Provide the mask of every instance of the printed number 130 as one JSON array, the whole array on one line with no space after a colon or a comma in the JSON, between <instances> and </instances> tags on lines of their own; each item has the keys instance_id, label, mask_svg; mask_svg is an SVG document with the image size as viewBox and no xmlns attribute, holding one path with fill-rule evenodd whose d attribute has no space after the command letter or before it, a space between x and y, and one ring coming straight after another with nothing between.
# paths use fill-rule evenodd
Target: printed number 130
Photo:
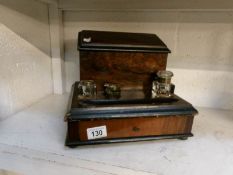
<instances>
[{"instance_id":1,"label":"printed number 130","mask_svg":"<svg viewBox=\"0 0 233 175\"><path fill-rule=\"evenodd\" d=\"M95 139L105 137L107 137L107 130L105 124L104 126L100 126L91 128L87 128L87 133L88 139Z\"/></svg>"},{"instance_id":2,"label":"printed number 130","mask_svg":"<svg viewBox=\"0 0 233 175\"><path fill-rule=\"evenodd\" d=\"M103 131L101 130L95 130L97 131L93 131L91 132L93 137L103 136L101 135L103 135Z\"/></svg>"}]
</instances>

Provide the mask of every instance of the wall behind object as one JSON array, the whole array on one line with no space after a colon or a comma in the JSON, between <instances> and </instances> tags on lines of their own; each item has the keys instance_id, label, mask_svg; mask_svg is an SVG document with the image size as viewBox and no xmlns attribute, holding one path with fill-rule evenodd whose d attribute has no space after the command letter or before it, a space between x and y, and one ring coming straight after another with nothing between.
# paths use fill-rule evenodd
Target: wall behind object
<instances>
[{"instance_id":1,"label":"wall behind object","mask_svg":"<svg viewBox=\"0 0 233 175\"><path fill-rule=\"evenodd\" d=\"M10 0L8 1L0 0L0 61L1 59L0 70L0 120L22 109L44 97L52 92L51 62L50 53L49 24L48 23L48 9L46 4L40 2L28 0L23 0L17 3Z\"/></svg>"},{"instance_id":2,"label":"wall behind object","mask_svg":"<svg viewBox=\"0 0 233 175\"><path fill-rule=\"evenodd\" d=\"M86 11L65 11L64 16L65 48L66 82L66 88L69 92L73 82L79 80L79 55L77 51L77 36L78 32L84 29L134 32L155 33L168 45L172 52L168 57L168 69L173 69L175 74L174 82L177 84L177 93L191 102L195 105L228 109L233 109L233 93L224 86L233 87L233 76L224 76L233 74L233 39L233 12L215 11L217 12L194 12L186 11L180 12L170 11L112 11L102 11L88 10ZM182 83L185 78L187 83ZM207 82L212 82L210 87ZM217 102L221 99L221 103ZM201 96L205 98L204 101Z\"/></svg>"},{"instance_id":3,"label":"wall behind object","mask_svg":"<svg viewBox=\"0 0 233 175\"><path fill-rule=\"evenodd\" d=\"M27 41L49 56L50 56L50 42L49 29L48 12L48 8L46 4L41 2L29 0L16 1L14 0L0 0L0 4L1 8L0 13L0 22L6 26L15 33L26 40Z\"/></svg>"}]
</instances>

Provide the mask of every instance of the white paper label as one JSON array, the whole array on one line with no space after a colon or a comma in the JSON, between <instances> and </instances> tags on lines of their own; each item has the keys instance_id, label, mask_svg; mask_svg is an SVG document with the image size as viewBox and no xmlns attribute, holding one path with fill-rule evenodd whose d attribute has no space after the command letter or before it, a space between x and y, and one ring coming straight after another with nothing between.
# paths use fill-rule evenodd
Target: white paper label
<instances>
[{"instance_id":1,"label":"white paper label","mask_svg":"<svg viewBox=\"0 0 233 175\"><path fill-rule=\"evenodd\" d=\"M108 136L107 135L107 131L106 126L98 126L100 127L87 128L87 134L88 140L100 138Z\"/></svg>"}]
</instances>

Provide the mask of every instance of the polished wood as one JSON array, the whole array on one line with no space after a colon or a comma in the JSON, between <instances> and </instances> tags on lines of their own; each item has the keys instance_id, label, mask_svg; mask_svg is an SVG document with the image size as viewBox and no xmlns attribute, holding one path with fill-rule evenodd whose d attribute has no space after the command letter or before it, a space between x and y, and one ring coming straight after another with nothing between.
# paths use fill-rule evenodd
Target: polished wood
<instances>
[{"instance_id":1,"label":"polished wood","mask_svg":"<svg viewBox=\"0 0 233 175\"><path fill-rule=\"evenodd\" d=\"M119 85L122 91L129 90L130 94L136 90L140 90L146 99L151 97L151 88L153 79L158 71L166 69L167 57L170 51L164 43L155 34L139 34L112 32L82 31L79 35L78 47L80 55L80 80L95 80L98 92L102 92L104 83L115 83ZM108 110L109 117L106 118L105 108L98 105L98 109L102 110L103 114L84 112L83 111L90 109L94 110L95 106L80 106L77 93L77 83L73 86L71 102L67 116L68 126L66 145L71 146L86 144L108 143L141 140L169 138L186 138L193 135L191 133L193 118L197 111L186 102L182 106L179 102L175 102L175 108L173 103L167 103L167 108L162 108L163 104L153 104L160 106L162 111L155 111L157 116L147 116L154 114L149 111L140 112L133 117L129 117L123 112L119 110L119 113L115 111L112 113ZM87 139L87 129L104 125L107 127L107 137L98 139L90 140ZM114 107L111 104L104 107ZM130 108L134 111L134 104ZM149 104L140 104L144 107ZM165 114L169 109L170 113ZM136 96L135 92L132 96ZM116 116L121 118L113 118Z\"/></svg>"},{"instance_id":2,"label":"polished wood","mask_svg":"<svg viewBox=\"0 0 233 175\"><path fill-rule=\"evenodd\" d=\"M152 79L156 72L160 70L165 70L167 61L167 53L149 53L127 52L114 52L92 51L80 51L80 79L83 80L90 80L88 79L94 80L97 84L97 90L103 90L103 84L106 82L116 83L120 85L122 89L143 89L148 92L151 89Z\"/></svg>"},{"instance_id":3,"label":"polished wood","mask_svg":"<svg viewBox=\"0 0 233 175\"><path fill-rule=\"evenodd\" d=\"M192 128L193 116L189 116L185 115L181 116L177 116L173 115L175 116L170 116L148 117L122 118L118 119L98 119L88 120L69 122L68 125L68 135L69 141L87 141L87 128L97 127L105 125L107 129L107 137L101 139L125 138L132 137L151 136L155 136L183 134L190 134Z\"/></svg>"}]
</instances>

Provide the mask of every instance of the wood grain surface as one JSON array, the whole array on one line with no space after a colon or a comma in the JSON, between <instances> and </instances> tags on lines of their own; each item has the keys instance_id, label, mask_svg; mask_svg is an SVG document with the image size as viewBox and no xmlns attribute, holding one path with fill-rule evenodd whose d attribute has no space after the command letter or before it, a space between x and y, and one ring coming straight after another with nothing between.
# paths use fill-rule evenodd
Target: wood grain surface
<instances>
[{"instance_id":1,"label":"wood grain surface","mask_svg":"<svg viewBox=\"0 0 233 175\"><path fill-rule=\"evenodd\" d=\"M143 89L146 91L151 89L151 84L153 76L155 75L157 71L166 69L167 57L167 53L152 53L130 52L114 52L92 51L80 51L80 80L88 80L90 79L96 81L98 90L102 90L104 82L117 83L120 85L122 89Z\"/></svg>"},{"instance_id":2,"label":"wood grain surface","mask_svg":"<svg viewBox=\"0 0 233 175\"><path fill-rule=\"evenodd\" d=\"M103 139L132 137L149 136L169 135L172 134L187 134L191 132L192 124L193 120L193 116L189 116L183 115L185 116L171 116L149 117L123 118L119 119L96 119L83 121L69 122L68 125L68 131L69 137L68 135L70 141L74 140L87 141L87 128L102 126L106 125L107 131L107 136Z\"/></svg>"}]
</instances>

